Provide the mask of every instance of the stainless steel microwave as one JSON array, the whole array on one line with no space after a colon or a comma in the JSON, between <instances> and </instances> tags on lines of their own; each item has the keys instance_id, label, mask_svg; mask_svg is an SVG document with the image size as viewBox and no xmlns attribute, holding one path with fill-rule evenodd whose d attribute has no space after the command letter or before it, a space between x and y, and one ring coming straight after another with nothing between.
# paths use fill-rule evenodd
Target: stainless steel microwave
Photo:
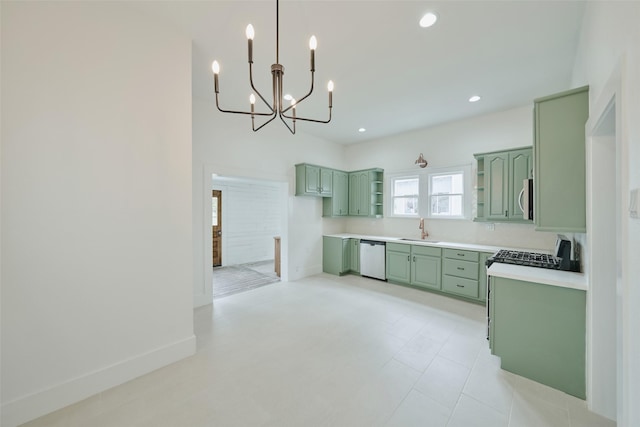
<instances>
[{"instance_id":1,"label":"stainless steel microwave","mask_svg":"<svg viewBox=\"0 0 640 427\"><path fill-rule=\"evenodd\" d=\"M519 198L519 206L523 213L523 219L528 220L533 220L533 199L534 201L533 192L533 179L523 179L523 187L520 193Z\"/></svg>"}]
</instances>

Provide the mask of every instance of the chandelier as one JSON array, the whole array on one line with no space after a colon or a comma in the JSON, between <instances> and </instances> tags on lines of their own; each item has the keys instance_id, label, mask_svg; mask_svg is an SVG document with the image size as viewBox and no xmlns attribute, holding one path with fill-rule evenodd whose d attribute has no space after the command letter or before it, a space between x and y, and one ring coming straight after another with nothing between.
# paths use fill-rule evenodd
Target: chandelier
<instances>
[{"instance_id":1,"label":"chandelier","mask_svg":"<svg viewBox=\"0 0 640 427\"><path fill-rule=\"evenodd\" d=\"M302 121L320 123L327 123L331 122L333 82L329 81L327 86L329 98L329 116L328 120L322 120L300 117L296 115L296 106L312 94L314 87L315 61L315 52L317 45L316 37L312 36L309 41L310 55L311 86L309 92L298 100L291 98L289 107L284 106L283 84L284 66L279 63L279 0L276 0L276 63L271 65L273 92L273 99L270 104L254 85L252 68L253 64L253 48L254 28L250 23L245 30L248 41L249 80L251 88L255 93L251 93L249 98L250 104L250 111L238 111L222 109L219 104L219 79L220 67L218 62L214 60L212 64L212 69L214 76L215 97L218 110L224 113L229 113L250 115L254 132L259 130L278 116L293 135L296 130L296 121ZM266 106L269 112L255 112L256 94ZM255 121L256 116L263 117L268 117L268 120L256 128ZM287 121L291 121L291 126Z\"/></svg>"}]
</instances>

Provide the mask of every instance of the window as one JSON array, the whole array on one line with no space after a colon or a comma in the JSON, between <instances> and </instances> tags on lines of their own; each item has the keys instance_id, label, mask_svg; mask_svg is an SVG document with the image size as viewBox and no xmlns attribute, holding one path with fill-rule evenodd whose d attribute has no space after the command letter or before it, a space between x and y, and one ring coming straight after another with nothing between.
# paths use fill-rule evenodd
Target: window
<instances>
[{"instance_id":1,"label":"window","mask_svg":"<svg viewBox=\"0 0 640 427\"><path fill-rule=\"evenodd\" d=\"M454 167L442 168L429 168L412 175L408 173L400 173L392 175L388 175L390 190L388 213L391 217L461 219L471 216L471 165Z\"/></svg>"},{"instance_id":2,"label":"window","mask_svg":"<svg viewBox=\"0 0 640 427\"><path fill-rule=\"evenodd\" d=\"M464 171L439 174L429 174L429 217L464 217Z\"/></svg>"},{"instance_id":3,"label":"window","mask_svg":"<svg viewBox=\"0 0 640 427\"><path fill-rule=\"evenodd\" d=\"M391 184L392 216L396 216L417 217L419 214L419 176L413 176L411 177L407 177L391 178Z\"/></svg>"}]
</instances>

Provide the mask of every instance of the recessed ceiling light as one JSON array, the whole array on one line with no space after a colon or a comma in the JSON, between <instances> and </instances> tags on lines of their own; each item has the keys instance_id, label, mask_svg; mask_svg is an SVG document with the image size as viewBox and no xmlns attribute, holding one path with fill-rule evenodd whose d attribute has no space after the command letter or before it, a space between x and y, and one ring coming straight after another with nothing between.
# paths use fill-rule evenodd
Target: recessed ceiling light
<instances>
[{"instance_id":1,"label":"recessed ceiling light","mask_svg":"<svg viewBox=\"0 0 640 427\"><path fill-rule=\"evenodd\" d=\"M366 131L366 129L364 128L360 128L359 127L358 132L362 133Z\"/></svg>"},{"instance_id":2,"label":"recessed ceiling light","mask_svg":"<svg viewBox=\"0 0 640 427\"><path fill-rule=\"evenodd\" d=\"M471 96L468 101L472 103L479 101L481 98L480 96L476 95L472 96Z\"/></svg>"},{"instance_id":3,"label":"recessed ceiling light","mask_svg":"<svg viewBox=\"0 0 640 427\"><path fill-rule=\"evenodd\" d=\"M419 24L421 27L426 28L430 27L435 24L438 18L436 14L432 12L428 12L420 19Z\"/></svg>"}]
</instances>

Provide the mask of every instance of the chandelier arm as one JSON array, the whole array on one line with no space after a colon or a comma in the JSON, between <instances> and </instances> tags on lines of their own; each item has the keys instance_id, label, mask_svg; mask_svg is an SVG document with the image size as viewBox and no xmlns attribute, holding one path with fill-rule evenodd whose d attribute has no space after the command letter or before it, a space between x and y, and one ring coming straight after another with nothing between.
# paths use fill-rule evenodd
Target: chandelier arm
<instances>
[{"instance_id":1,"label":"chandelier arm","mask_svg":"<svg viewBox=\"0 0 640 427\"><path fill-rule=\"evenodd\" d=\"M291 133L295 135L296 130L295 129L295 123L297 119L298 118L289 117L285 115L281 112L279 115L282 121ZM293 120L293 128L291 128L287 122L286 123L285 118L289 118Z\"/></svg>"},{"instance_id":2,"label":"chandelier arm","mask_svg":"<svg viewBox=\"0 0 640 427\"><path fill-rule=\"evenodd\" d=\"M275 114L275 112L267 113L241 111L231 110L222 109L219 105L218 96L218 94L216 94L216 106L218 110L224 113L245 114L245 115L266 116L271 116Z\"/></svg>"},{"instance_id":3,"label":"chandelier arm","mask_svg":"<svg viewBox=\"0 0 640 427\"><path fill-rule=\"evenodd\" d=\"M288 119L295 120L300 120L310 122L319 123L323 123L325 124L330 122L332 118L332 109L330 106L329 111L329 116L328 120L325 121L321 120L307 118L296 116L297 117L287 116L284 112L280 115Z\"/></svg>"},{"instance_id":4,"label":"chandelier arm","mask_svg":"<svg viewBox=\"0 0 640 427\"><path fill-rule=\"evenodd\" d=\"M266 115L269 115L277 113L276 112L275 108L271 106L268 102L263 96L257 89L254 84L252 74L252 62L250 62L249 65L249 69L250 85L252 89L256 92L259 97L265 104L269 109L272 112Z\"/></svg>"},{"instance_id":5,"label":"chandelier arm","mask_svg":"<svg viewBox=\"0 0 640 427\"><path fill-rule=\"evenodd\" d=\"M252 121L252 128L254 132L256 132L260 130L263 127L272 121L276 118L277 114L275 112L269 115L273 116L272 117L264 123L257 128L255 128L253 120Z\"/></svg>"},{"instance_id":6,"label":"chandelier arm","mask_svg":"<svg viewBox=\"0 0 640 427\"><path fill-rule=\"evenodd\" d=\"M295 105L299 104L311 95L314 89L314 73L312 70L311 75L311 86L309 92L304 96L298 100L297 100ZM283 110L283 113L288 111L294 106L292 105Z\"/></svg>"}]
</instances>

